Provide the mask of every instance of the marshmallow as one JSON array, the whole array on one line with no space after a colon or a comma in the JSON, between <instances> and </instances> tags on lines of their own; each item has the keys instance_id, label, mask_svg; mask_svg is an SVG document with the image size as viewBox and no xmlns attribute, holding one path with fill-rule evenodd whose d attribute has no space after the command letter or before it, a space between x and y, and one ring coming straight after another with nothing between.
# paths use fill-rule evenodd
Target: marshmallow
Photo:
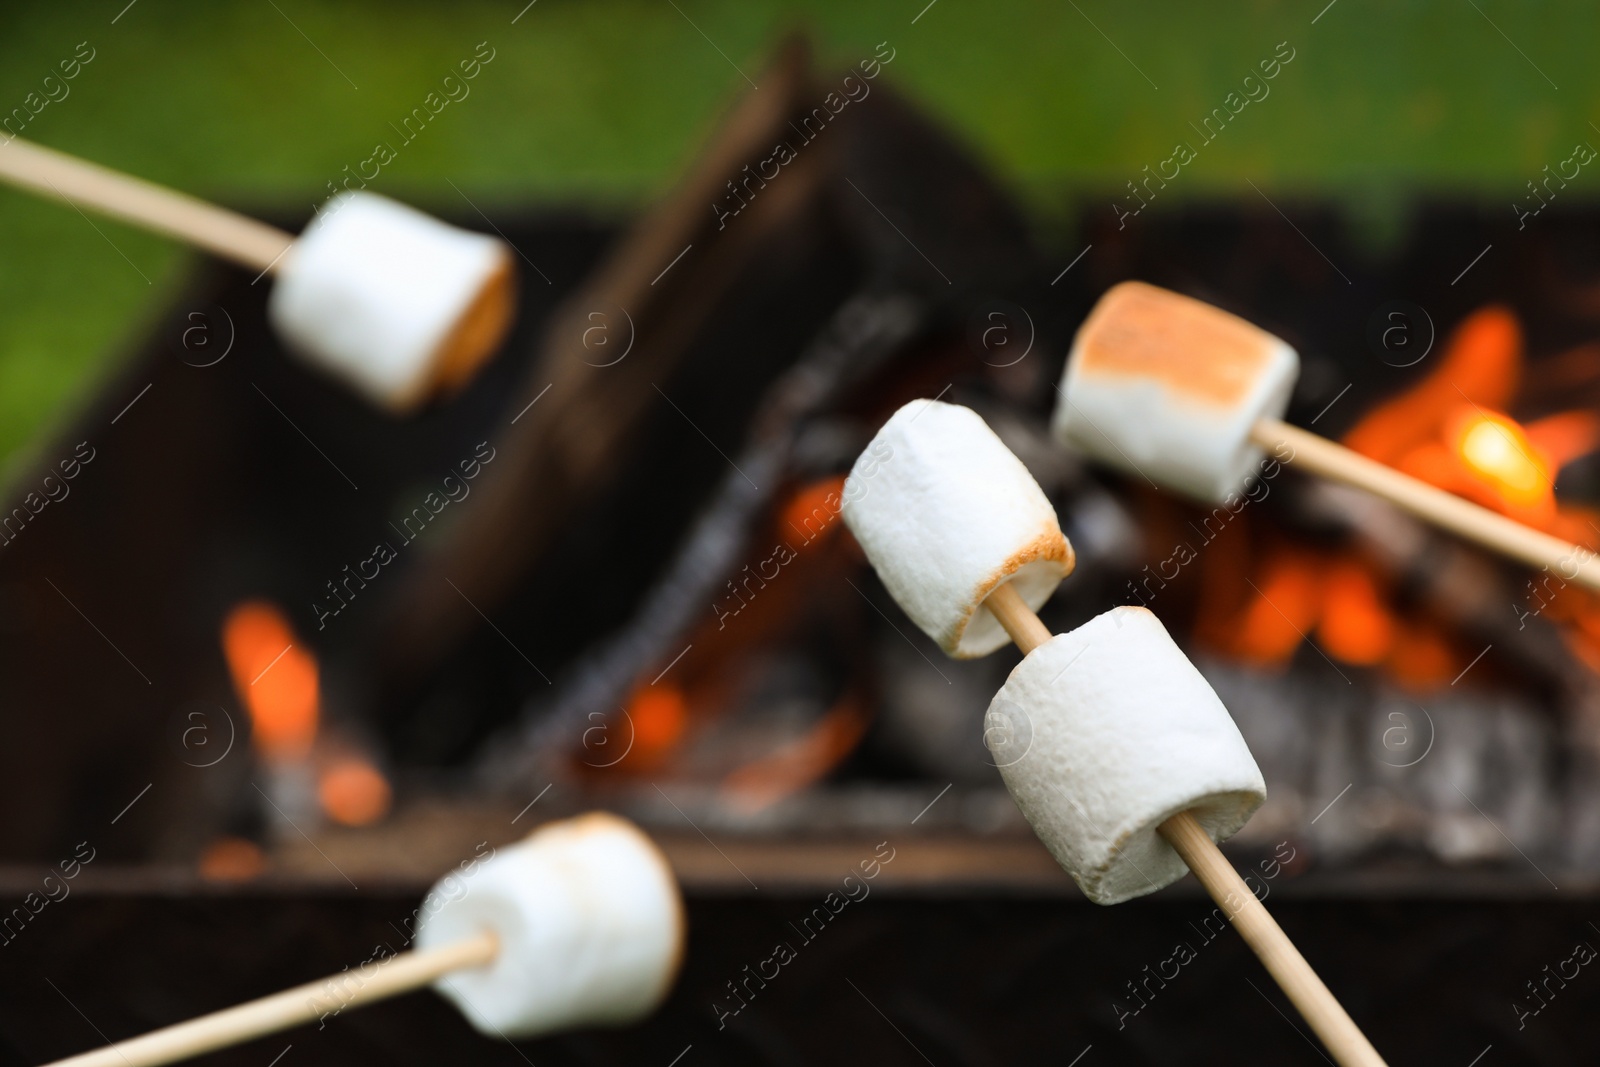
<instances>
[{"instance_id":1,"label":"marshmallow","mask_svg":"<svg viewBox=\"0 0 1600 1067\"><path fill-rule=\"evenodd\" d=\"M657 847L631 823L610 814L593 813L542 827L521 842L502 850L453 883L448 877L430 891L417 937L418 948L436 947L491 931L500 942L497 957L487 966L454 972L435 983L436 990L455 1004L481 1033L509 1038L530 1037L565 1028L596 1024L626 1024L648 1014L665 998L682 957L686 920L674 877Z\"/></svg>"},{"instance_id":2,"label":"marshmallow","mask_svg":"<svg viewBox=\"0 0 1600 1067\"><path fill-rule=\"evenodd\" d=\"M1251 429L1260 419L1282 417L1298 374L1298 355L1287 343L1243 320L1206 303L1140 282L1124 282L1104 294L1077 333L1065 370L1052 429L1064 443L1075 445L1104 462L1208 502L1219 503L1240 490L1263 454L1250 440Z\"/></svg>"},{"instance_id":3,"label":"marshmallow","mask_svg":"<svg viewBox=\"0 0 1600 1067\"><path fill-rule=\"evenodd\" d=\"M1027 470L973 410L932 400L915 400L902 407L887 421L855 463L843 489L842 515L888 590L912 620L950 655L964 659L984 655L1008 643L1008 636L982 602L998 585L1009 581L1031 609L1039 608L1073 567L1074 553L1063 535L1050 502Z\"/></svg>"},{"instance_id":4,"label":"marshmallow","mask_svg":"<svg viewBox=\"0 0 1600 1067\"><path fill-rule=\"evenodd\" d=\"M1156 829L1171 815L1190 810L1212 839L1220 842L1238 831L1266 798L1264 779L1227 709L1152 613L1140 607L1119 607L1037 647L1014 669L992 703L985 719L985 738L1011 794L1040 839L1093 902L1110 905L1155 891L1181 878L1189 868Z\"/></svg>"},{"instance_id":5,"label":"marshmallow","mask_svg":"<svg viewBox=\"0 0 1600 1067\"><path fill-rule=\"evenodd\" d=\"M280 264L267 314L291 350L375 400L400 413L417 406L437 391L465 383L500 342L511 320L515 294L513 264L502 241L450 226L391 199L364 192L343 192L330 199Z\"/></svg>"}]
</instances>

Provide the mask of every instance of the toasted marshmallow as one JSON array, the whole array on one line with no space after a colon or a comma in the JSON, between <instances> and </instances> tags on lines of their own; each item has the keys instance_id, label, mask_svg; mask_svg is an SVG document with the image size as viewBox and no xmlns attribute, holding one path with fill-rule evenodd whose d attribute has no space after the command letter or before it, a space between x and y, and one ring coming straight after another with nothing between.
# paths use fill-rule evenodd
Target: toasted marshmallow
<instances>
[{"instance_id":1,"label":"toasted marshmallow","mask_svg":"<svg viewBox=\"0 0 1600 1067\"><path fill-rule=\"evenodd\" d=\"M1189 869L1156 828L1171 815L1190 810L1214 841L1224 840L1239 830L1266 798L1264 779L1233 720L1213 690L1150 611L1137 607L1119 607L1039 646L1014 669L992 703L985 719L985 738L1011 794L1039 838L1092 901L1110 905L1156 891L1181 878Z\"/></svg>"},{"instance_id":2,"label":"toasted marshmallow","mask_svg":"<svg viewBox=\"0 0 1600 1067\"><path fill-rule=\"evenodd\" d=\"M435 983L436 991L452 1001L478 1030L493 1037L524 1038L584 1025L629 1023L646 1015L666 997L683 955L685 918L675 879L656 845L630 822L601 812L543 826L524 840L502 850L468 873L443 879L425 899L417 946L430 949L491 931L500 945L495 959L487 966L455 972Z\"/></svg>"},{"instance_id":3,"label":"toasted marshmallow","mask_svg":"<svg viewBox=\"0 0 1600 1067\"><path fill-rule=\"evenodd\" d=\"M293 352L395 412L409 411L442 389L464 383L497 347L511 321L514 304L514 271L503 241L454 227L387 198L364 192L344 192L331 198L281 262L267 312L272 323Z\"/></svg>"},{"instance_id":4,"label":"toasted marshmallow","mask_svg":"<svg viewBox=\"0 0 1600 1067\"><path fill-rule=\"evenodd\" d=\"M999 584L1010 582L1030 608L1038 609L1073 568L1074 556L1046 496L1027 470L976 413L965 407L917 399L903 406L888 420L855 463L843 489L842 515L888 590L911 619L950 655L965 659L988 654L1010 639L982 602Z\"/></svg>"},{"instance_id":5,"label":"toasted marshmallow","mask_svg":"<svg viewBox=\"0 0 1600 1067\"><path fill-rule=\"evenodd\" d=\"M1052 427L1058 438L1111 465L1204 501L1219 503L1242 488L1263 454L1250 440L1251 429L1259 419L1282 417L1300 369L1297 353L1287 343L1243 320L1206 303L1140 282L1124 282L1104 294L1077 333L1066 367Z\"/></svg>"}]
</instances>

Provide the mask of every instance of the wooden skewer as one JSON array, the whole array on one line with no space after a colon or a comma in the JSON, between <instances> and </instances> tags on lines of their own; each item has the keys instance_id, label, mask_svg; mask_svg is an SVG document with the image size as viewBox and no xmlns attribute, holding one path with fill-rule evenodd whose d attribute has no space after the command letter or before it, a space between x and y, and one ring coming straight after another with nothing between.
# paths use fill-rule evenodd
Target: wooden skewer
<instances>
[{"instance_id":1,"label":"wooden skewer","mask_svg":"<svg viewBox=\"0 0 1600 1067\"><path fill-rule=\"evenodd\" d=\"M24 189L64 200L80 210L85 207L178 239L262 272L275 268L296 239L289 233L182 193L13 137L0 144L0 178Z\"/></svg>"},{"instance_id":2,"label":"wooden skewer","mask_svg":"<svg viewBox=\"0 0 1600 1067\"><path fill-rule=\"evenodd\" d=\"M1189 811L1170 817L1157 830L1173 846L1199 881L1228 916L1239 933L1342 1067L1386 1067L1385 1062ZM1049 630L1009 584L1001 584L983 602L1025 655L1052 638Z\"/></svg>"},{"instance_id":3,"label":"wooden skewer","mask_svg":"<svg viewBox=\"0 0 1600 1067\"><path fill-rule=\"evenodd\" d=\"M319 980L46 1065L50 1067L158 1067L318 1020L325 1014L363 1005L421 988L454 971L491 964L499 949L493 933L487 933L445 946L399 954L378 964L368 977L349 970Z\"/></svg>"},{"instance_id":4,"label":"wooden skewer","mask_svg":"<svg viewBox=\"0 0 1600 1067\"><path fill-rule=\"evenodd\" d=\"M1386 466L1337 443L1275 419L1262 419L1252 428L1251 441L1269 450L1284 442L1294 450L1294 462L1326 478L1366 490L1439 527L1536 568L1551 568L1562 578L1576 582L1592 590L1600 591L1600 556L1595 552L1539 531Z\"/></svg>"}]
</instances>

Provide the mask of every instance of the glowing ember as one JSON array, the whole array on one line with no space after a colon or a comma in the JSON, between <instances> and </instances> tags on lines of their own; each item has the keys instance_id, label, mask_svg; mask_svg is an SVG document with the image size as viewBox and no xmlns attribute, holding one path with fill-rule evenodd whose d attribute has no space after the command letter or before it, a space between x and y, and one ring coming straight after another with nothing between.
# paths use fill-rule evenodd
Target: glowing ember
<instances>
[{"instance_id":1,"label":"glowing ember","mask_svg":"<svg viewBox=\"0 0 1600 1067\"><path fill-rule=\"evenodd\" d=\"M782 746L770 754L736 769L723 782L727 805L746 814L755 813L826 778L857 747L869 724L869 717L855 700L847 695L818 720L804 735Z\"/></svg>"},{"instance_id":2,"label":"glowing ember","mask_svg":"<svg viewBox=\"0 0 1600 1067\"><path fill-rule=\"evenodd\" d=\"M1457 422L1455 441L1457 451L1469 470L1475 474L1494 492L1503 498L1504 510L1538 509L1553 503L1550 471L1547 463L1534 448L1521 426L1509 418L1473 409Z\"/></svg>"},{"instance_id":3,"label":"glowing ember","mask_svg":"<svg viewBox=\"0 0 1600 1067\"><path fill-rule=\"evenodd\" d=\"M629 703L628 714L633 726L635 742L635 752L649 761L671 750L682 739L688 724L687 702L681 690L666 683L638 689Z\"/></svg>"},{"instance_id":4,"label":"glowing ember","mask_svg":"<svg viewBox=\"0 0 1600 1067\"><path fill-rule=\"evenodd\" d=\"M798 547L813 540L820 534L830 529L838 515L838 507L845 480L844 476L831 476L803 485L795 490L781 508L779 520L780 536L789 537L791 533L799 540L789 542Z\"/></svg>"},{"instance_id":5,"label":"glowing ember","mask_svg":"<svg viewBox=\"0 0 1600 1067\"><path fill-rule=\"evenodd\" d=\"M391 787L384 776L371 764L359 759L347 758L330 764L319 776L317 792L319 802L325 814L334 822L353 827L371 825L388 813L392 799Z\"/></svg>"},{"instance_id":6,"label":"glowing ember","mask_svg":"<svg viewBox=\"0 0 1600 1067\"><path fill-rule=\"evenodd\" d=\"M1413 620L1398 628L1386 665L1392 676L1403 686L1416 691L1426 691L1440 688L1453 680L1468 663L1460 656L1445 633L1437 625L1425 620Z\"/></svg>"},{"instance_id":7,"label":"glowing ember","mask_svg":"<svg viewBox=\"0 0 1600 1067\"><path fill-rule=\"evenodd\" d=\"M274 604L251 600L237 605L225 619L220 639L236 693L251 717L253 744L269 762L284 763L306 758L316 734L318 715L318 668L313 654L296 644L296 636L283 614Z\"/></svg>"},{"instance_id":8,"label":"glowing ember","mask_svg":"<svg viewBox=\"0 0 1600 1067\"><path fill-rule=\"evenodd\" d=\"M217 839L205 850L199 861L198 868L200 876L207 881L226 882L240 882L252 880L262 874L267 866L263 850L254 842L241 838L225 836Z\"/></svg>"}]
</instances>

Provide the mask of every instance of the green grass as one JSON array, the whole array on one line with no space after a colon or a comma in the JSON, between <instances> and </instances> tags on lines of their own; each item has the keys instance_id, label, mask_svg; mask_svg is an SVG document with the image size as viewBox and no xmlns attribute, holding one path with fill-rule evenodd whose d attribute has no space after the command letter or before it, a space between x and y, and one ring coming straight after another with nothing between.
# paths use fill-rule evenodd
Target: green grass
<instances>
[{"instance_id":1,"label":"green grass","mask_svg":"<svg viewBox=\"0 0 1600 1067\"><path fill-rule=\"evenodd\" d=\"M9 8L0 47L0 110L17 105L85 38L98 55L25 132L42 142L233 204L306 211L345 164L356 165L481 40L497 50L465 101L451 104L371 186L418 204L463 209L447 178L480 203L578 203L602 212L624 211L666 186L745 80L732 64L759 80L762 57L781 31L800 26L814 34L822 63L851 64L885 40L898 52L885 77L948 122L1051 227L1084 190L1112 190L1161 159L1282 40L1297 50L1263 102L1252 104L1165 192L1169 205L1188 197L1249 192L1247 176L1269 193L1332 196L1374 214L1422 189L1510 199L1546 164L1566 158L1578 139L1600 144L1600 77L1590 56L1600 19L1586 3L1339 1L1312 26L1325 1L1202 5L940 0L912 24L926 0L878 3L664 0L607 3L540 0L511 25L524 0L446 4L253 0L227 5L140 0L112 24L121 2ZM103 236L71 210L0 189L0 463L81 402L98 372L146 326L184 273L184 253L169 243L96 219ZM1600 167L1577 183L1600 189Z\"/></svg>"}]
</instances>

